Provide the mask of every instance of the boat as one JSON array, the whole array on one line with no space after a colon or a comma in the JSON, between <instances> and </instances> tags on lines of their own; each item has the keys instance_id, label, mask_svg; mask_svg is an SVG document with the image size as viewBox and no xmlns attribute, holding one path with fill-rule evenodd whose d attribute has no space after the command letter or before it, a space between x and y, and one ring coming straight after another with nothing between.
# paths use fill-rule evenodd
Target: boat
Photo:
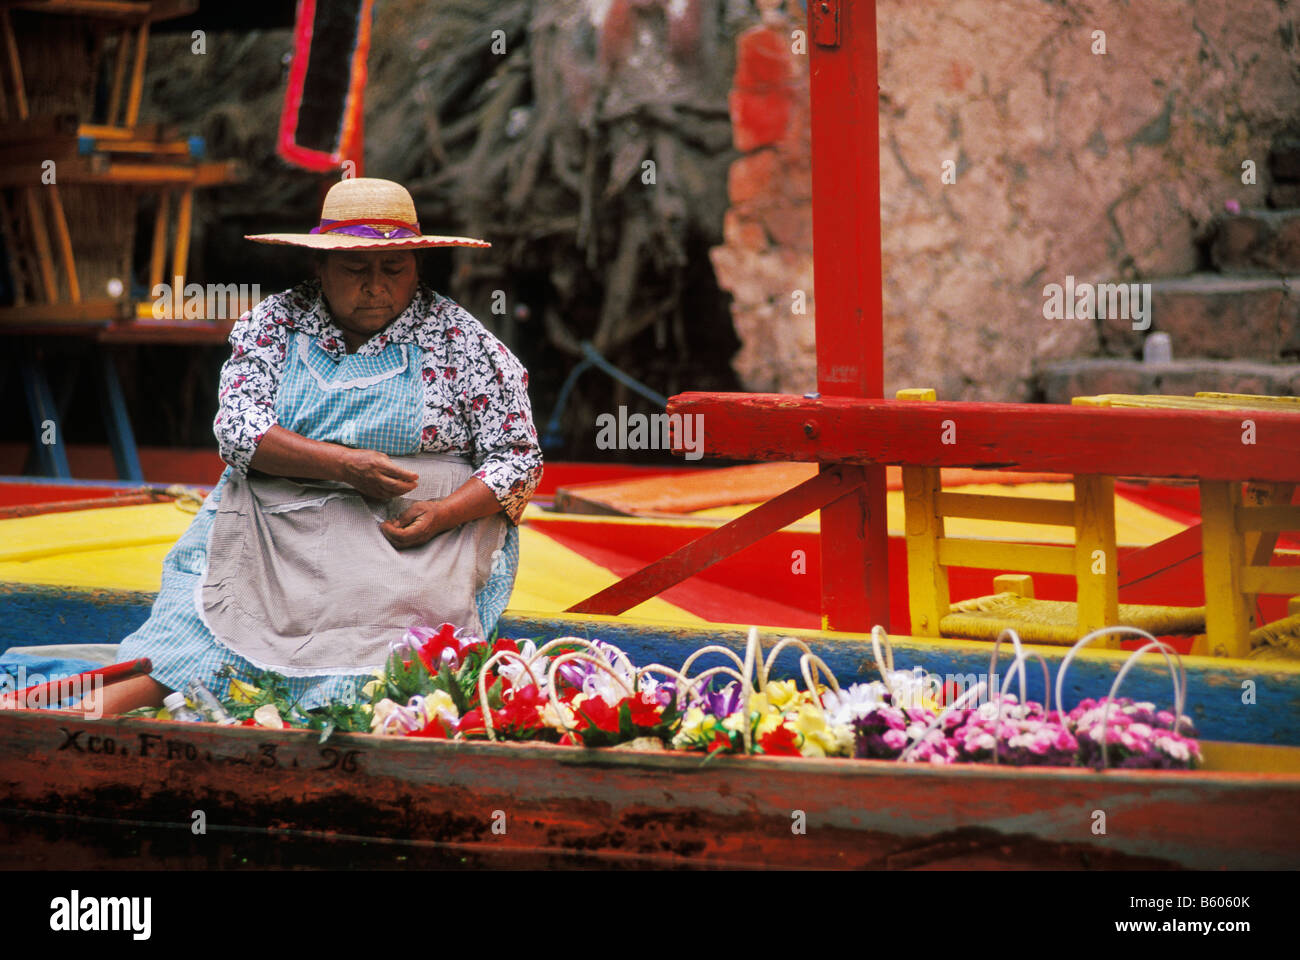
<instances>
[{"instance_id":1,"label":"boat","mask_svg":"<svg viewBox=\"0 0 1300 960\"><path fill-rule=\"evenodd\" d=\"M1202 741L1205 765L1196 771L934 766L872 760L717 756L638 749L435 740L215 726L28 710L0 711L0 809L43 819L189 831L196 816L232 833L369 842L412 849L581 853L612 863L773 867L1152 867L1279 869L1300 867L1300 838L1292 823L1300 791L1300 666L1293 662L1187 656L1187 704ZM702 416L707 457L817 463L818 474L729 524L708 524L698 555L665 558L674 569L650 590L623 588L621 617L525 609L532 598L518 591L499 631L518 638L597 637L617 644L637 662L677 663L707 642L741 651L748 631L740 625L650 619L646 604L676 599L674 583L702 570L700 560L731 555L819 509L823 524L805 558L823 557L819 611L834 626L857 620L856 632L781 627L764 638L797 635L846 683L872 678L875 665L861 623L870 609L903 623L889 608L919 595L915 577L905 591L886 522L887 466L922 471L937 493L943 468L1066 471L1088 490L1082 508L1095 510L1107 477L1192 478L1224 498L1214 522L1264 509L1276 527L1285 505L1245 508L1230 501L1231 485L1245 479L1290 483L1300 476L1296 423L1273 411L1253 418L1279 440L1264 451L1244 444L1240 415L1221 410L1199 417L1030 409L1027 405L922 403L866 399L883 393L876 97L857 94L875 85L875 19L848 4L838 20L820 22L812 47L813 169L819 391L804 396L680 394L669 404L669 415ZM84 559L104 550L95 578L67 579L66 559L33 536L23 578L0 568L0 648L121 637L144 619L154 598L148 583L120 584L131 550L158 552L169 539L143 543L78 540ZM890 637L896 665L965 677L990 672L988 643L904 635ZM1064 699L1105 696L1122 670L1123 650L1084 650L1071 666ZM1123 695L1168 705L1173 687L1163 658L1147 656L1125 675ZM1003 556L1049 559L1039 587L1068 564L1044 544L1009 542ZM1179 550L1146 568L1157 572L1188 561L1187 538L1174 534ZM133 512L176 510L168 503L111 507L125 525ZM1068 653L1060 646L1038 646L1048 670L1059 671ZM642 518L614 519L597 535L607 543ZM969 546L911 541L960 561ZM1240 622L1242 590L1214 599ZM1044 698L1044 683L1033 668L1025 677L1028 697ZM785 596L758 576L746 595ZM725 620L756 608L730 596ZM1247 568L1257 586L1291 580ZM29 851L19 842L0 848L15 863ZM169 514L174 537L189 519ZM71 510L69 536L86 520ZM790 569L786 542L774 557ZM3 522L50 521L53 513ZM959 422L961 443L945 440ZM657 535L678 521L658 520Z\"/></svg>"},{"instance_id":2,"label":"boat","mask_svg":"<svg viewBox=\"0 0 1300 960\"><path fill-rule=\"evenodd\" d=\"M475 855L579 855L606 865L889 868L972 867L1279 869L1300 867L1300 836L1291 827L1300 792L1300 711L1241 706L1241 683L1256 682L1260 704L1294 702L1300 666L1274 663L1269 674L1194 656L1186 659L1189 707L1200 728L1205 765L1197 771L1144 771L917 764L870 760L729 756L708 758L690 753L335 734L323 743L316 732L110 718L92 720L50 711L0 711L0 807L33 823L93 821L118 830L188 831L195 810L230 836L379 844L408 856L443 848ZM669 625L593 616L515 614L503 618L502 635L547 639L565 636L599 637L617 643L637 662L678 663L705 642L743 651L747 631L739 627ZM987 647L893 637L896 667L922 662L932 673L987 671ZM870 678L874 670L866 638L812 631L787 631L808 643L846 683ZM1083 650L1069 669L1067 699L1108 690L1126 653ZM1171 681L1158 661L1142 660L1126 678L1122 694L1169 703ZM1055 672L1065 651L1045 646L1039 650ZM28 854L19 843L0 856L12 865ZM1027 673L1030 697L1043 695L1035 668ZM54 619L71 610L50 599L45 609Z\"/></svg>"}]
</instances>

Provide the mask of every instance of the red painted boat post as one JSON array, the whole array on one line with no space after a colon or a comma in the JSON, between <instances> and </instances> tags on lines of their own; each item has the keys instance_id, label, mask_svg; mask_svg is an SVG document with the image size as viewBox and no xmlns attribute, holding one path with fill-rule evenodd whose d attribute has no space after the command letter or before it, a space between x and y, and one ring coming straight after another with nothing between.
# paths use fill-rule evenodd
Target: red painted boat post
<instances>
[{"instance_id":1,"label":"red painted boat post","mask_svg":"<svg viewBox=\"0 0 1300 960\"><path fill-rule=\"evenodd\" d=\"M824 396L875 398L883 397L882 279L879 168L876 14L874 0L813 0L808 4L811 108L812 196L818 390ZM863 631L878 623L889 629L889 590L885 471L883 465L844 468L859 473L866 483L821 511L822 619L826 630ZM819 431L815 416L804 426L811 439Z\"/></svg>"},{"instance_id":2,"label":"red painted boat post","mask_svg":"<svg viewBox=\"0 0 1300 960\"><path fill-rule=\"evenodd\" d=\"M83 672L74 676L46 682L25 689L16 693L14 703L21 705L35 702L55 704L79 691L88 691L95 678L99 678L104 687L138 675L149 675L152 670L151 659L146 657L126 662L120 662Z\"/></svg>"}]
</instances>

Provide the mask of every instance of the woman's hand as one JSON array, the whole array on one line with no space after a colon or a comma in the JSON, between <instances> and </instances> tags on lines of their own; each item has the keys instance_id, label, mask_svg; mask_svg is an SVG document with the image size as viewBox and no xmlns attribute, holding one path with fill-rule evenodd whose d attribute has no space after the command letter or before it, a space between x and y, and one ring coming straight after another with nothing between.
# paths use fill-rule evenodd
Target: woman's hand
<instances>
[{"instance_id":1,"label":"woman's hand","mask_svg":"<svg viewBox=\"0 0 1300 960\"><path fill-rule=\"evenodd\" d=\"M471 477L444 499L416 502L395 519L380 525L381 533L399 550L423 545L444 531L499 512L501 507L492 491L478 478Z\"/></svg>"},{"instance_id":2,"label":"woman's hand","mask_svg":"<svg viewBox=\"0 0 1300 960\"><path fill-rule=\"evenodd\" d=\"M406 549L423 545L436 535L456 524L448 522L445 512L441 507L442 501L418 501L396 518L381 524L380 529L384 536L398 549Z\"/></svg>"},{"instance_id":3,"label":"woman's hand","mask_svg":"<svg viewBox=\"0 0 1300 960\"><path fill-rule=\"evenodd\" d=\"M387 455L373 450L352 448L333 443L313 440L274 424L262 437L250 462L251 467L270 475L300 478L331 480L345 483L367 496L376 499L389 499L407 493L416 487L419 475L396 466Z\"/></svg>"},{"instance_id":4,"label":"woman's hand","mask_svg":"<svg viewBox=\"0 0 1300 960\"><path fill-rule=\"evenodd\" d=\"M363 494L374 499L390 499L407 493L416 487L419 477L416 473L400 468L387 455L377 451L365 449L339 448L338 461L338 478Z\"/></svg>"}]
</instances>

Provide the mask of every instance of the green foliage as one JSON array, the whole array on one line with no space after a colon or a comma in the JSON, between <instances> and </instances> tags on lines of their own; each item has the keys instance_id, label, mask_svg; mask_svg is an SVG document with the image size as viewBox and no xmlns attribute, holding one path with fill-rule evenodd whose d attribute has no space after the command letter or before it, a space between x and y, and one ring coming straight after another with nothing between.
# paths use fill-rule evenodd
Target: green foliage
<instances>
[{"instance_id":1,"label":"green foliage","mask_svg":"<svg viewBox=\"0 0 1300 960\"><path fill-rule=\"evenodd\" d=\"M414 696L419 695L426 696L434 691L433 679L415 654L410 651L408 660L398 653L391 653L385 670L385 677L374 697L374 702L386 698L400 704L405 704Z\"/></svg>"},{"instance_id":2,"label":"green foliage","mask_svg":"<svg viewBox=\"0 0 1300 960\"><path fill-rule=\"evenodd\" d=\"M291 698L288 679L274 671L261 671L252 680L241 677L234 678L257 689L248 702L238 701L228 695L221 701L228 713L241 722L252 717L260 707L271 704L291 728L316 730L322 733L322 743L334 732L368 732L370 728L370 716L369 705L358 700L351 702L333 702L324 706L304 711L298 708L298 698ZM222 670L227 676L234 677L234 671L227 667Z\"/></svg>"}]
</instances>

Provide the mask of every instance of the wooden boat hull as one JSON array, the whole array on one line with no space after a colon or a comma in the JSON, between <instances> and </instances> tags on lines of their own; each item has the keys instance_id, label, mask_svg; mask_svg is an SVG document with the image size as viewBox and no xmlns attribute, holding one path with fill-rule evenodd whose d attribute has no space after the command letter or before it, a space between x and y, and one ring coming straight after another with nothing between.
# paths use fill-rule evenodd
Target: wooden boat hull
<instances>
[{"instance_id":1,"label":"wooden boat hull","mask_svg":"<svg viewBox=\"0 0 1300 960\"><path fill-rule=\"evenodd\" d=\"M0 716L0 807L56 816L94 817L187 829L201 810L208 829L345 837L511 851L577 852L650 864L827 868L971 867L1280 869L1300 867L1300 835L1292 828L1300 794L1300 774L1269 774L998 769L988 766L943 768L869 761L735 757L704 762L699 755L571 748L545 744L487 744L339 735L323 746L315 734L115 719L82 721L52 714L17 712Z\"/></svg>"}]
</instances>

